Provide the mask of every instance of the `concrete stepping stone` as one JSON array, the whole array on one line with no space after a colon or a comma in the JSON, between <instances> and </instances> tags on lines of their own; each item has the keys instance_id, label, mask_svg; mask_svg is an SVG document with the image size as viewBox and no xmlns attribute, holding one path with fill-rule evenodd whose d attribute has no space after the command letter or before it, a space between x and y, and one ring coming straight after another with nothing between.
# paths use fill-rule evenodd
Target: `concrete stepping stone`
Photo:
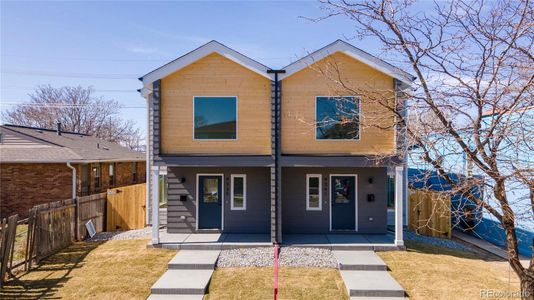
<instances>
[{"instance_id":1,"label":"concrete stepping stone","mask_svg":"<svg viewBox=\"0 0 534 300\"><path fill-rule=\"evenodd\" d=\"M213 270L167 270L151 288L151 294L167 295L171 294L178 295L204 295L213 272Z\"/></svg>"},{"instance_id":2,"label":"concrete stepping stone","mask_svg":"<svg viewBox=\"0 0 534 300\"><path fill-rule=\"evenodd\" d=\"M391 277L387 271L363 271L341 270L340 272L350 297L404 297L405 293L403 289L394 278Z\"/></svg>"},{"instance_id":3,"label":"concrete stepping stone","mask_svg":"<svg viewBox=\"0 0 534 300\"><path fill-rule=\"evenodd\" d=\"M387 271L387 266L384 262L375 252L371 251L332 251L334 255L338 262L339 270L357 270L380 271Z\"/></svg>"},{"instance_id":4,"label":"concrete stepping stone","mask_svg":"<svg viewBox=\"0 0 534 300\"><path fill-rule=\"evenodd\" d=\"M201 269L206 270L214 270L220 250L180 250L171 260L168 265L168 270L181 269L190 269L197 270Z\"/></svg>"}]
</instances>

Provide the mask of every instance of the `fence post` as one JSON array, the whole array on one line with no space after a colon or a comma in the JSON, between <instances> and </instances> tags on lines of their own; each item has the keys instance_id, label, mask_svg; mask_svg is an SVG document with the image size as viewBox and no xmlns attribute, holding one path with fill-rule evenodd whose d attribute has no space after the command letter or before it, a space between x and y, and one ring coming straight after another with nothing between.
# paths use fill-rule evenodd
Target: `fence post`
<instances>
[{"instance_id":1,"label":"fence post","mask_svg":"<svg viewBox=\"0 0 534 300\"><path fill-rule=\"evenodd\" d=\"M78 241L80 240L80 232L79 228L80 218L80 204L79 197L75 197L77 198L74 198L75 204L75 217L74 215L75 221L75 240Z\"/></svg>"}]
</instances>

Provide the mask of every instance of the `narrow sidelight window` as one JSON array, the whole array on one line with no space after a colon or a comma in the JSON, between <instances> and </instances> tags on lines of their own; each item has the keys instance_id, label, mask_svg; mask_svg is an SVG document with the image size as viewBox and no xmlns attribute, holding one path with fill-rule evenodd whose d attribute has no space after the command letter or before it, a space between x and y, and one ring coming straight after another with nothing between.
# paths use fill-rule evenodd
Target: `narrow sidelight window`
<instances>
[{"instance_id":1,"label":"narrow sidelight window","mask_svg":"<svg viewBox=\"0 0 534 300\"><path fill-rule=\"evenodd\" d=\"M232 174L231 177L231 210L246 210L246 174Z\"/></svg>"},{"instance_id":2,"label":"narrow sidelight window","mask_svg":"<svg viewBox=\"0 0 534 300\"><path fill-rule=\"evenodd\" d=\"M138 164L137 162L133 162L132 165L132 179L133 183L137 183L138 179L138 171L137 173Z\"/></svg>"},{"instance_id":3,"label":"narrow sidelight window","mask_svg":"<svg viewBox=\"0 0 534 300\"><path fill-rule=\"evenodd\" d=\"M194 97L194 140L237 140L237 97Z\"/></svg>"},{"instance_id":4,"label":"narrow sidelight window","mask_svg":"<svg viewBox=\"0 0 534 300\"><path fill-rule=\"evenodd\" d=\"M321 174L306 174L306 210L322 210L322 192L321 194L322 187Z\"/></svg>"},{"instance_id":5,"label":"narrow sidelight window","mask_svg":"<svg viewBox=\"0 0 534 300\"><path fill-rule=\"evenodd\" d=\"M316 140L359 140L360 136L360 132L359 128L360 122L360 103L358 98L354 97L316 97Z\"/></svg>"},{"instance_id":6,"label":"narrow sidelight window","mask_svg":"<svg viewBox=\"0 0 534 300\"><path fill-rule=\"evenodd\" d=\"M94 185L95 189L100 189L101 185L101 168L100 163L98 163L94 165L92 169L93 171Z\"/></svg>"}]
</instances>

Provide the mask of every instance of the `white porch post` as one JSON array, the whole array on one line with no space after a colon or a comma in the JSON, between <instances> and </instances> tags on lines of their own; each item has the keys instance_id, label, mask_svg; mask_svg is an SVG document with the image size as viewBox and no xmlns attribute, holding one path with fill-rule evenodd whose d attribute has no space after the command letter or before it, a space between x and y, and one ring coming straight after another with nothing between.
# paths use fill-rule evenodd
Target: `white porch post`
<instances>
[{"instance_id":1,"label":"white porch post","mask_svg":"<svg viewBox=\"0 0 534 300\"><path fill-rule=\"evenodd\" d=\"M159 166L152 166L151 171L151 188L152 194L151 193L152 206L151 204L152 212L152 245L159 244Z\"/></svg>"},{"instance_id":2,"label":"white porch post","mask_svg":"<svg viewBox=\"0 0 534 300\"><path fill-rule=\"evenodd\" d=\"M404 195L404 187L405 183L404 178L404 167L398 165L395 169L395 245L400 246L404 246L403 237L403 209L404 205L403 201Z\"/></svg>"}]
</instances>

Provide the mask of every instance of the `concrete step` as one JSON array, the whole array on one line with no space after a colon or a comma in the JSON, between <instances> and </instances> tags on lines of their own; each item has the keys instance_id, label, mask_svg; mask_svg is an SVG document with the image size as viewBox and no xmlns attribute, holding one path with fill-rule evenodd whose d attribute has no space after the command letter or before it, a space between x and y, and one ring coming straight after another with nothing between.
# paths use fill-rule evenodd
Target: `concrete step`
<instances>
[{"instance_id":1,"label":"concrete step","mask_svg":"<svg viewBox=\"0 0 534 300\"><path fill-rule=\"evenodd\" d=\"M341 270L357 270L380 271L387 271L387 267L383 260L373 251L333 251L333 253L338 262L339 268Z\"/></svg>"},{"instance_id":2,"label":"concrete step","mask_svg":"<svg viewBox=\"0 0 534 300\"><path fill-rule=\"evenodd\" d=\"M213 272L213 270L167 270L151 288L151 294L166 295L204 295Z\"/></svg>"},{"instance_id":3,"label":"concrete step","mask_svg":"<svg viewBox=\"0 0 534 300\"><path fill-rule=\"evenodd\" d=\"M153 295L155 294L148 296L147 300L202 300L204 296L205 295Z\"/></svg>"},{"instance_id":4,"label":"concrete step","mask_svg":"<svg viewBox=\"0 0 534 300\"><path fill-rule=\"evenodd\" d=\"M363 271L341 270L340 273L345 283L349 297L404 297L405 293L402 287L391 277L387 271Z\"/></svg>"},{"instance_id":5,"label":"concrete step","mask_svg":"<svg viewBox=\"0 0 534 300\"><path fill-rule=\"evenodd\" d=\"M213 270L215 267L220 251L221 250L182 250L177 253L173 259L169 262L168 267L169 270L180 269L193 269Z\"/></svg>"},{"instance_id":6,"label":"concrete step","mask_svg":"<svg viewBox=\"0 0 534 300\"><path fill-rule=\"evenodd\" d=\"M404 300L407 298L403 297L350 297L350 300Z\"/></svg>"}]
</instances>

